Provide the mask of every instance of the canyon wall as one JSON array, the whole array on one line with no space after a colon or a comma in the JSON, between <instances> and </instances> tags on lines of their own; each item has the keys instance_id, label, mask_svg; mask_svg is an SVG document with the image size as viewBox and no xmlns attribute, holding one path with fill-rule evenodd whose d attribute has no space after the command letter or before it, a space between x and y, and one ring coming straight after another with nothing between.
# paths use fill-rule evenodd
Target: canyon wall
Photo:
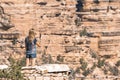
<instances>
[{"instance_id":1,"label":"canyon wall","mask_svg":"<svg viewBox=\"0 0 120 80\"><path fill-rule=\"evenodd\" d=\"M80 61L83 58L89 65L90 66L86 68L91 68L92 65L98 61L99 58L106 58L105 62L110 64L111 65L115 65L118 60L119 62L120 44L120 26L119 28L120 22L120 1L114 0L100 0L102 1L96 0L32 0L24 0L20 1L14 0L1 0L0 3L0 48L2 55L9 54L7 57L11 55L15 58L19 59L19 57L23 57L24 49L19 48L23 46L24 46L24 39L28 34L29 29L34 28L37 34L36 36L42 47L38 48L38 53L37 64L40 65L40 64L45 62L50 63L49 60L45 61L45 59L50 57L51 55L54 63L61 63L68 64L70 68L75 68L81 66ZM94 54L98 56L97 60L92 57ZM16 40L19 42L15 44L12 43Z\"/></svg>"}]
</instances>

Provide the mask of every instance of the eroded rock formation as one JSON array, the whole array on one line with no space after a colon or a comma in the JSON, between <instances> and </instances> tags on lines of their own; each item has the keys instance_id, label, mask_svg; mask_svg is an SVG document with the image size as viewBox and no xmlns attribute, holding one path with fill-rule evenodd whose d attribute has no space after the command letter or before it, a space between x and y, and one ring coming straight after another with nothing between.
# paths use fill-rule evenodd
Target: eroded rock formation
<instances>
[{"instance_id":1,"label":"eroded rock formation","mask_svg":"<svg viewBox=\"0 0 120 80\"><path fill-rule=\"evenodd\" d=\"M1 11L0 15L1 21L0 19L1 25L0 30L4 30L5 34L7 32L19 32L20 36L17 38L17 42L14 38L11 39L13 43L15 42L16 44L13 45L10 40L5 40L6 39L1 40L1 44L4 41L9 43L11 43L6 46L7 50L2 48L1 49L4 54L14 53L13 55L17 60L22 55L23 57L24 50L20 48L21 44L24 44L24 39L27 35L30 28L34 28L36 31L38 40L39 40L41 44L41 48L38 48L38 65L45 62L46 63L63 63L67 64L72 68L75 70L77 66L78 67L77 71L81 71L80 75L89 76L98 74L97 71L103 75L118 75L119 71L118 73L114 73L114 69L118 70L119 66L117 66L118 69L116 69L116 64L118 65L117 62L119 62L119 57L120 40L119 42L120 34L120 26L119 28L120 22L120 1L114 0L101 0L103 1L97 0L33 0L27 1L29 0L16 1L18 0L1 0L0 4L1 8L0 11ZM79 63L82 58L85 62ZM107 70L108 72L106 73L103 71ZM12 24L12 22L14 24L14 28ZM51 60L53 62L48 62ZM88 74L88 73L92 73L93 74ZM47 58L48 60L45 59Z\"/></svg>"}]
</instances>

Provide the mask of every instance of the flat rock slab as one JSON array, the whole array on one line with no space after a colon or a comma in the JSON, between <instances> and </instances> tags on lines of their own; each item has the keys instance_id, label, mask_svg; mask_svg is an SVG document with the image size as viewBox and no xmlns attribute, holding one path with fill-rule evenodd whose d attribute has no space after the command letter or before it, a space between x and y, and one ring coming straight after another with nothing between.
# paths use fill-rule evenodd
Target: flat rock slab
<instances>
[{"instance_id":1,"label":"flat rock slab","mask_svg":"<svg viewBox=\"0 0 120 80\"><path fill-rule=\"evenodd\" d=\"M7 69L8 67L8 65L0 65L0 70Z\"/></svg>"},{"instance_id":2,"label":"flat rock slab","mask_svg":"<svg viewBox=\"0 0 120 80\"><path fill-rule=\"evenodd\" d=\"M22 70L32 70L40 71L44 72L42 71L53 72L69 72L70 70L70 69L67 65L63 64L44 64L40 66L32 66L34 67L30 66L26 67L22 67Z\"/></svg>"}]
</instances>

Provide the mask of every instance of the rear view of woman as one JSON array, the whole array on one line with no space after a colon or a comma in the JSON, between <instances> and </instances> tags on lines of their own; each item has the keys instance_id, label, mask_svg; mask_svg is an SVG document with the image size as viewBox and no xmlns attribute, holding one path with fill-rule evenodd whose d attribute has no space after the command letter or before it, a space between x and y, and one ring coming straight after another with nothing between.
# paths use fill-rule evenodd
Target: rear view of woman
<instances>
[{"instance_id":1,"label":"rear view of woman","mask_svg":"<svg viewBox=\"0 0 120 80\"><path fill-rule=\"evenodd\" d=\"M31 66L29 65L34 66L35 66L36 58L36 47L37 49L36 45L39 46L41 45L38 43L36 37L35 39L35 34L34 29L30 29L29 32L28 36L25 38L25 42L26 54L26 66Z\"/></svg>"}]
</instances>

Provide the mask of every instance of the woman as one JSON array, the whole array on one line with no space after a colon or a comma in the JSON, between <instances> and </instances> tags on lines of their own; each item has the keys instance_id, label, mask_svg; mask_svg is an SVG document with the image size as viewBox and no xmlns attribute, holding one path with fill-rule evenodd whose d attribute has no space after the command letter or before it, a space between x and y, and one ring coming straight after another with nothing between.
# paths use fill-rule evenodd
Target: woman
<instances>
[{"instance_id":1,"label":"woman","mask_svg":"<svg viewBox=\"0 0 120 80\"><path fill-rule=\"evenodd\" d=\"M31 66L35 66L36 56L36 45L39 46L41 45L37 42L37 41L35 37L35 34L34 29L30 29L32 30L29 30L29 34L28 35L25 39L25 43L26 53L26 66L29 66L31 63Z\"/></svg>"}]
</instances>

